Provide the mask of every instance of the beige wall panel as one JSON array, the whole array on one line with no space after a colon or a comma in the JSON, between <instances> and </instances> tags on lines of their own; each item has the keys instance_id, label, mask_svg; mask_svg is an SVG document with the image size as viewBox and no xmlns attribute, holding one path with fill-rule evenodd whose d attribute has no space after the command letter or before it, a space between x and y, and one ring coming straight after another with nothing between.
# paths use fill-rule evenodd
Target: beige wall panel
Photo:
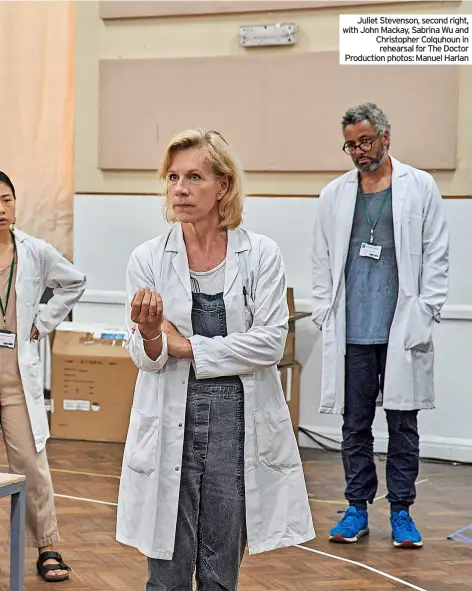
<instances>
[{"instance_id":1,"label":"beige wall panel","mask_svg":"<svg viewBox=\"0 0 472 591\"><path fill-rule=\"evenodd\" d=\"M99 17L99 1L77 2L77 18L75 122L75 191L81 193L134 194L157 194L162 188L154 171L102 170L98 167L99 125L99 59L161 59L231 55L302 54L308 52L333 52L338 50L339 8L298 11L295 16L300 32L298 45L288 48L259 48L249 51L238 44L237 35L240 26L247 25L247 14L193 17L128 19L104 21ZM442 170L431 170L444 196L472 196L472 190L472 86L472 68L464 67L459 70L460 85L457 130L456 169ZM313 196L318 194L325 184L338 175L339 171L303 172L248 172L245 181L246 192L250 195ZM407 7L404 3L359 6L354 4L342 9L342 13L365 14L383 12L393 15L404 14L405 10L419 14L472 14L472 2L447 2L433 1L419 4L413 3ZM400 138L397 115L393 125L392 154L398 156ZM434 131L436 122L430 121L419 137L427 137L431 144L440 135ZM400 87L397 78L398 66L393 68L387 85L395 91ZM249 24L266 24L267 13L252 13ZM342 136L339 126L342 110L336 116L337 127L330 132L342 144ZM279 12L276 20L291 21L295 13ZM214 99L225 100L225 91L218 86ZM325 93L330 91L330 82L324 81L322 85ZM418 150L415 139L410 132L412 150ZM444 74L449 67L431 67ZM345 170L351 167L350 160L346 155ZM365 87L365 98L369 99L371 89ZM415 66L404 70L417 71Z\"/></svg>"},{"instance_id":2,"label":"beige wall panel","mask_svg":"<svg viewBox=\"0 0 472 591\"><path fill-rule=\"evenodd\" d=\"M143 0L134 0L128 1L116 0L102 0L99 9L100 18L107 20L127 18L140 18L193 15L265 12L310 9L349 7L370 5L375 6L385 4L399 4L407 2L420 3L427 0L383 0L329 0L321 1L299 0L249 0L224 1L213 0L207 1L189 0L185 1L175 0Z\"/></svg>"},{"instance_id":3,"label":"beige wall panel","mask_svg":"<svg viewBox=\"0 0 472 591\"><path fill-rule=\"evenodd\" d=\"M455 168L457 139L458 98L458 68L452 67L339 66L337 52L259 55L248 58L233 56L202 58L132 60L101 60L100 65L100 97L98 167L104 170L156 170L166 144L174 134L186 128L200 126L213 128L223 133L239 154L246 171L302 172L345 171L348 157L341 151L340 115L349 107L366 100L377 102L388 113L394 132L394 156L420 168L450 170ZM227 89L223 97L217 93L215 79L218 87ZM186 80L184 86L170 81Z\"/></svg>"}]
</instances>

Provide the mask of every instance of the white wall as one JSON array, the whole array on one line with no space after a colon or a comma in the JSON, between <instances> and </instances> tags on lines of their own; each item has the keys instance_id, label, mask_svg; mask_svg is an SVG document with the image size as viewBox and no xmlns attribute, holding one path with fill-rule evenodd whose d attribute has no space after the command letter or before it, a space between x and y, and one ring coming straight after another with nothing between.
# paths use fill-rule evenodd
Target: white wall
<instances>
[{"instance_id":1,"label":"white wall","mask_svg":"<svg viewBox=\"0 0 472 591\"><path fill-rule=\"evenodd\" d=\"M472 384L468 372L472 355L472 274L470 268L472 199L448 199L444 201L451 232L451 260L450 295L443 312L443 322L435 327L436 363L436 389L437 409L420 413L421 439L422 456L472 462L472 432L470 428L472 413ZM127 261L133 247L167 229L162 217L162 199L154 196L75 195L74 214L74 262L88 277L88 290L74 312L75 321L123 324L124 278ZM310 264L311 232L319 201L308 198L279 198L248 198L245 207L245 228L268 235L279 243L284 257L288 282L294 289L298 310L310 310L311 271ZM300 425L339 440L341 418L318 414L320 373L320 339L308 318L297 322L296 358L303 366L302 375ZM375 421L376 445L379 451L386 449L386 428L383 410L379 410ZM300 441L304 445L310 445L311 441L302 435Z\"/></svg>"}]
</instances>

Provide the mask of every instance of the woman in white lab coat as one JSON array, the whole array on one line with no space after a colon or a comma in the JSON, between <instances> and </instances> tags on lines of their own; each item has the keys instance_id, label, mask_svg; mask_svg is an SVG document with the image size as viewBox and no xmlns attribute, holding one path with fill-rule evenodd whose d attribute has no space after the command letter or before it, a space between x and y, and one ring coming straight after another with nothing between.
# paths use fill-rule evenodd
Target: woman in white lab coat
<instances>
[{"instance_id":1,"label":"woman in white lab coat","mask_svg":"<svg viewBox=\"0 0 472 591\"><path fill-rule=\"evenodd\" d=\"M176 135L166 150L161 171L166 183L166 212L168 221L175 222L167 233L136 247L128 264L126 318L129 328L128 350L139 370L124 456L118 507L117 540L140 550L148 559L148 589L192 589L192 574L207 591L237 588L239 570L246 544L251 554L306 542L315 536L301 461L277 369L283 354L288 326L285 276L280 250L271 239L240 228L243 209L241 175L226 141L216 131L192 130Z\"/></svg>"},{"instance_id":2,"label":"woman in white lab coat","mask_svg":"<svg viewBox=\"0 0 472 591\"><path fill-rule=\"evenodd\" d=\"M63 581L67 579L69 568L53 546L59 539L55 510L54 494L45 446L49 431L43 393L38 340L51 332L65 318L84 291L86 277L77 270L49 244L14 229L16 202L15 188L8 176L0 171L0 309L2 326L0 332L0 418L10 471L26 476L26 544L39 549L37 572L47 581ZM54 295L40 311L39 306L42 295L47 287L54 289Z\"/></svg>"}]
</instances>

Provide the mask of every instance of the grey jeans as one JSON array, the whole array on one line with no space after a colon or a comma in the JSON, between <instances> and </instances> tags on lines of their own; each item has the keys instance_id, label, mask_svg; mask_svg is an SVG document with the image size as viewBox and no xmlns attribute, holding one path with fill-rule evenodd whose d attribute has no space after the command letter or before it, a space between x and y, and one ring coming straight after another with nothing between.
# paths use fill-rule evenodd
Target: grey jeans
<instances>
[{"instance_id":1,"label":"grey jeans","mask_svg":"<svg viewBox=\"0 0 472 591\"><path fill-rule=\"evenodd\" d=\"M192 591L192 576L195 572L198 589L202 591L235 591L238 585L238 575L246 544L245 504L244 495L244 402L242 386L205 383L190 383L188 394L181 480L174 555L172 561L148 559L149 576L146 591Z\"/></svg>"}]
</instances>

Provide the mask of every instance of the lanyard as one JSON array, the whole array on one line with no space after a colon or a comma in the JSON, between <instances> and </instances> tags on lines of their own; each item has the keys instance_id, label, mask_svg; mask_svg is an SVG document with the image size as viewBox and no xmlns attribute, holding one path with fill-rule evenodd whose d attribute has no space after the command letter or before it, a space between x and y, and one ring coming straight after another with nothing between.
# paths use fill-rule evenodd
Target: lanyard
<instances>
[{"instance_id":1,"label":"lanyard","mask_svg":"<svg viewBox=\"0 0 472 591\"><path fill-rule=\"evenodd\" d=\"M5 300L5 305L0 297L0 309L2 313L3 317L3 322L4 330L6 327L6 313L10 297L11 289L13 281L14 271L15 262L17 249L16 248L16 242L14 237L12 233L13 247L13 256L11 265L10 270L10 274L8 284L7 292Z\"/></svg>"},{"instance_id":2,"label":"lanyard","mask_svg":"<svg viewBox=\"0 0 472 591\"><path fill-rule=\"evenodd\" d=\"M365 217L370 227L370 244L373 244L374 230L380 218L389 196L389 191L386 191L385 196L382 201L376 218L373 223L371 219L368 210L364 192L362 186L360 178L358 184L361 201Z\"/></svg>"}]
</instances>

